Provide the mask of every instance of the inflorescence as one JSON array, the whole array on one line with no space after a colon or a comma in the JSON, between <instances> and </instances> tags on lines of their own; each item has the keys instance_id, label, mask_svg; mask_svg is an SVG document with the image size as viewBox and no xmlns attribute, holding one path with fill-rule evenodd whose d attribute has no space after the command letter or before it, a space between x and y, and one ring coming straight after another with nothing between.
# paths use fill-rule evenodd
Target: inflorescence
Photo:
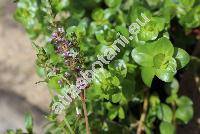
<instances>
[{"instance_id":1,"label":"inflorescence","mask_svg":"<svg viewBox=\"0 0 200 134\"><path fill-rule=\"evenodd\" d=\"M89 86L88 83L87 83L81 79L81 75L80 72L83 71L84 65L83 67L83 62L84 60L82 54L80 53L80 49L78 45L77 39L75 34L72 34L71 39L71 40L66 39L65 36L66 35L64 30L63 28L59 28L54 32L52 34L51 39L51 43L55 46L55 50L57 54L58 54L64 59L64 63L68 69L68 71L64 73L64 79L59 80L58 83L61 87L65 82L69 84L75 84L77 89L85 89ZM53 69L57 71L60 69ZM75 79L75 83L74 81Z\"/></svg>"}]
</instances>

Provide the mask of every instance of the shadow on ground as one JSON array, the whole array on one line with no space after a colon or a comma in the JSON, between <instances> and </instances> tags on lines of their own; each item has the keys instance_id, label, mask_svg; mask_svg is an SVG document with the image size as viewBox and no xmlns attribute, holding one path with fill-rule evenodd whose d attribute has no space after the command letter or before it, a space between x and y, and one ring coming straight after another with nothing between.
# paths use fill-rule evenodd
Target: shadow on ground
<instances>
[{"instance_id":1,"label":"shadow on ground","mask_svg":"<svg viewBox=\"0 0 200 134\"><path fill-rule=\"evenodd\" d=\"M45 117L44 119L45 112L38 108L38 107L31 104L26 101L26 99L20 96L19 95L9 91L10 90L2 90L1 88L0 93L0 106L1 110L0 123L0 132L1 134L5 132L5 129L12 128L12 129L23 128L24 130L24 116L26 112L27 112L31 113L34 119L34 130L36 130L37 134L40 133L42 133L42 127L44 126L45 122ZM34 99L33 97L32 99Z\"/></svg>"}]
</instances>

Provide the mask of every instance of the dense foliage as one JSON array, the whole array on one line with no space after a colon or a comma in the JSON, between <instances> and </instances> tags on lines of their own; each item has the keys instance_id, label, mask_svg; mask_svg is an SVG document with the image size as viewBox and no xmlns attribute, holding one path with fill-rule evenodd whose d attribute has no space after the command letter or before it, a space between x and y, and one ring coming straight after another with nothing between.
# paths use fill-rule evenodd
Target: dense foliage
<instances>
[{"instance_id":1,"label":"dense foliage","mask_svg":"<svg viewBox=\"0 0 200 134\"><path fill-rule=\"evenodd\" d=\"M137 18L141 19L141 13L143 13L151 20L146 25L142 27L137 35L124 47L120 47L121 52L111 61L109 65L104 65L104 69L100 68L95 71L95 77L90 85L85 91L86 102L90 131L92 133L100 133L131 134L137 132L139 134L143 131L148 134L159 132L162 134L173 134L176 130L176 124L187 124L193 116L193 103L187 96L178 96L179 84L175 76L179 70L184 68L189 62L190 58L189 54L184 50L196 40L195 36L191 35L191 31L200 26L200 0L18 0L15 15L16 20L23 25L33 41L37 39L42 40L41 45L34 45L37 51L37 73L48 83L49 89L52 95L52 102L50 108L58 99L56 94L62 94L62 91L68 91L69 84L75 84L75 80L69 77L76 74L70 68L72 63L66 65L66 59L65 55L58 53L58 49L52 41L51 34L55 32L58 28L64 28L65 36L72 43L77 42L80 48L74 50L83 56L79 57L82 68L90 69L93 62L97 60L97 55L103 54L112 44L118 37L118 32L127 38L132 35L129 31L129 27ZM80 97L73 100L69 107L65 109L64 114L58 115L52 111L47 117L49 123L45 130L48 133L73 133L86 134L85 121L82 113L78 113L82 108L81 98ZM29 126L29 132L32 133L32 131ZM10 129L8 133L13 133ZM79 65L75 64L76 68Z\"/></svg>"}]
</instances>

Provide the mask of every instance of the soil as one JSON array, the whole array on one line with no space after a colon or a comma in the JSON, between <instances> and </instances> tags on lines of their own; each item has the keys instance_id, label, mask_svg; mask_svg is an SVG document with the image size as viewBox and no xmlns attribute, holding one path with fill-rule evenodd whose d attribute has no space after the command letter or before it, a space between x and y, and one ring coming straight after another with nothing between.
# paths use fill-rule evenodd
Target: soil
<instances>
[{"instance_id":1,"label":"soil","mask_svg":"<svg viewBox=\"0 0 200 134\"><path fill-rule=\"evenodd\" d=\"M48 111L48 106L50 101L49 93L47 87L43 83L41 84L35 85L35 81L36 82L41 80L37 75L35 71L35 54L28 36L21 26L13 19L13 13L15 10L16 5L11 1L4 0L0 0L0 134L5 133L6 130L10 128L20 128L18 127L24 128L24 113L28 111L32 113L35 118L35 126L38 134L41 132L42 125L40 125L45 123L43 115L44 111Z\"/></svg>"}]
</instances>

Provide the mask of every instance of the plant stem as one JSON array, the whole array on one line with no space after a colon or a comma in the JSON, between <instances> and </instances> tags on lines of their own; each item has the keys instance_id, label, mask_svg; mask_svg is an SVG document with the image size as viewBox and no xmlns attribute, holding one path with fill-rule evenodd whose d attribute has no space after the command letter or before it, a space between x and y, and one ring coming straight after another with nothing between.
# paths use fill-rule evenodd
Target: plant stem
<instances>
[{"instance_id":1,"label":"plant stem","mask_svg":"<svg viewBox=\"0 0 200 134\"><path fill-rule=\"evenodd\" d=\"M191 58L191 60L196 60L194 61L200 62L200 58L199 58L195 56L190 56Z\"/></svg>"},{"instance_id":2,"label":"plant stem","mask_svg":"<svg viewBox=\"0 0 200 134\"><path fill-rule=\"evenodd\" d=\"M141 115L140 119L138 123L137 134L142 134L142 133L144 130L144 124L147 112L148 108L148 89L146 89L146 91L144 93L144 100L143 107L143 111Z\"/></svg>"},{"instance_id":3,"label":"plant stem","mask_svg":"<svg viewBox=\"0 0 200 134\"><path fill-rule=\"evenodd\" d=\"M71 134L75 134L71 127L70 127L69 123L65 118L64 121Z\"/></svg>"},{"instance_id":4,"label":"plant stem","mask_svg":"<svg viewBox=\"0 0 200 134\"><path fill-rule=\"evenodd\" d=\"M90 132L88 120L88 115L86 106L85 97L85 91L83 91L82 93L81 91L81 95L80 93L81 97L82 103L84 114L85 121L86 129L86 133L89 134L90 134Z\"/></svg>"},{"instance_id":5,"label":"plant stem","mask_svg":"<svg viewBox=\"0 0 200 134\"><path fill-rule=\"evenodd\" d=\"M175 127L176 129L176 119L175 115L176 109L176 103L174 101L172 104L172 108L173 114L172 123Z\"/></svg>"}]
</instances>

